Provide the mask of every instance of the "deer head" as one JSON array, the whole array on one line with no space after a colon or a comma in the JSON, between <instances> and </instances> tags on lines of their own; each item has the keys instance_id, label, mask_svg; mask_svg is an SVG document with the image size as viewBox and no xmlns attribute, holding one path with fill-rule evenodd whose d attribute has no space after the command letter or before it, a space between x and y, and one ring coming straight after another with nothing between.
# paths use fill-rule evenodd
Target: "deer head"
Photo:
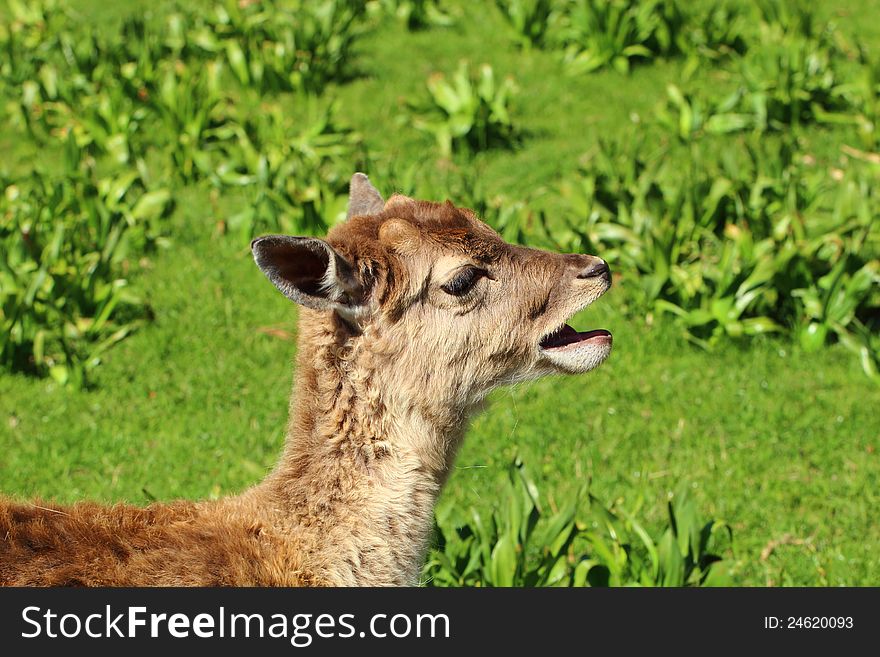
<instances>
[{"instance_id":1,"label":"deer head","mask_svg":"<svg viewBox=\"0 0 880 657\"><path fill-rule=\"evenodd\" d=\"M374 365L383 368L388 393L463 410L481 400L493 387L556 373L580 374L599 366L611 352L612 336L604 329L577 332L565 322L608 290L612 281L607 263L596 256L554 253L509 244L467 209L394 195L386 203L362 173L352 177L348 220L330 230L326 240L308 237L268 236L255 239L251 246L257 265L285 296L304 307L342 347L351 349L354 354L370 352Z\"/></svg>"}]
</instances>

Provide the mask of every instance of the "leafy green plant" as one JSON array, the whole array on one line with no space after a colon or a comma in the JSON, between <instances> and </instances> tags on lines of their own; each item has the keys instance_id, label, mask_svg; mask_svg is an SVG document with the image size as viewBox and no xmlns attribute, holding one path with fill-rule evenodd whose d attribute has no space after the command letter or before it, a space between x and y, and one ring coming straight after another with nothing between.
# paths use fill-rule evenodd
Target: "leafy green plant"
<instances>
[{"instance_id":1,"label":"leafy green plant","mask_svg":"<svg viewBox=\"0 0 880 657\"><path fill-rule=\"evenodd\" d=\"M680 114L683 126L688 118L688 106L713 108L706 122L707 131L730 132L748 128L759 131L796 129L809 123L852 124L860 126L865 133L871 130L869 116L875 115L869 99L873 96L871 79L865 76L857 82L848 83L844 71L849 66L831 27L821 32L814 32L812 14L804 12L792 16L765 11L763 20L759 20L748 41L755 44L736 63L736 77L740 82L738 89L724 99L716 100L679 94L681 98L687 97L687 104L670 97ZM702 126L696 125L694 133ZM781 3L769 3L774 7Z\"/></svg>"},{"instance_id":2,"label":"leafy green plant","mask_svg":"<svg viewBox=\"0 0 880 657\"><path fill-rule=\"evenodd\" d=\"M561 181L557 192L570 211L562 215L563 227L550 226L551 234L566 238L557 248L587 252L602 252L609 260L630 271L638 272L643 302L652 303L669 287L674 267L689 257L697 234L692 196L684 192L683 185L661 185L667 165L662 155L650 157L631 147L622 147L616 144L607 144L596 149L582 161L579 178Z\"/></svg>"},{"instance_id":3,"label":"leafy green plant","mask_svg":"<svg viewBox=\"0 0 880 657\"><path fill-rule=\"evenodd\" d=\"M433 27L448 27L454 24L452 16L441 8L441 3L436 0L375 0L368 4L368 11L379 12L392 16L404 23L409 30L418 30Z\"/></svg>"},{"instance_id":4,"label":"leafy green plant","mask_svg":"<svg viewBox=\"0 0 880 657\"><path fill-rule=\"evenodd\" d=\"M194 180L209 175L214 167L210 150L216 150L225 126L231 121L230 109L221 90L221 79L222 65L215 61L203 66L187 65L181 62L168 66L161 76L155 93L150 93L147 101L158 117L164 129L160 133L167 141L163 149L170 158L173 173L185 181Z\"/></svg>"},{"instance_id":5,"label":"leafy green plant","mask_svg":"<svg viewBox=\"0 0 880 657\"><path fill-rule=\"evenodd\" d=\"M0 59L0 79L7 85L14 87L21 85L24 81L36 79L43 64L52 59L60 46L59 35L64 33L64 26L71 18L69 11L64 5L53 0L44 0L40 2L24 2L20 0L9 0L8 5L9 18L0 22L0 50L4 54Z\"/></svg>"},{"instance_id":6,"label":"leafy green plant","mask_svg":"<svg viewBox=\"0 0 880 657\"><path fill-rule=\"evenodd\" d=\"M610 66L625 74L634 62L646 61L659 57L688 56L690 72L700 65L700 60L716 60L738 55L756 60L743 65L744 74L763 90L776 89L782 95L788 77L802 77L800 89L809 88L817 94L823 86L820 59L834 39L830 39L831 30L817 31L818 21L810 8L803 3L786 0L769 0L752 5L734 2L686 3L679 0L651 0L647 2L632 0L571 0L553 14L558 18L546 39L564 51L564 59L574 73L588 72Z\"/></svg>"},{"instance_id":7,"label":"leafy green plant","mask_svg":"<svg viewBox=\"0 0 880 657\"><path fill-rule=\"evenodd\" d=\"M802 308L803 321L798 334L801 345L810 352L823 345L830 331L844 335L854 320L857 309L865 302L880 283L880 261L876 260L866 263L852 273L848 272L850 258L841 258L827 274L819 278L810 287L794 290L792 294L797 297Z\"/></svg>"},{"instance_id":8,"label":"leafy green plant","mask_svg":"<svg viewBox=\"0 0 880 657\"><path fill-rule=\"evenodd\" d=\"M836 54L829 36L824 34L814 38L798 33L784 32L772 25L762 24L761 29L761 48L751 49L742 60L740 70L745 86L744 102L753 110L758 129L779 129L785 126L796 128L804 123L821 120L827 115L847 110L849 105L843 93L841 80L834 63Z\"/></svg>"},{"instance_id":9,"label":"leafy green plant","mask_svg":"<svg viewBox=\"0 0 880 657\"><path fill-rule=\"evenodd\" d=\"M869 376L875 352L863 335L876 325L878 301L878 233L874 220L875 196L868 181L877 176L873 166L851 165L850 173L838 171L839 182L798 154L790 139L750 138L737 147L718 151L711 141L690 141L693 128L702 119L691 110L691 123L682 130L687 139L652 152L608 143L583 162L579 177L563 180L556 192L569 211L546 230L560 249L601 253L620 269L639 274L632 288L639 291L644 310L670 314L684 327L690 339L706 348L723 339L791 331L807 349L837 339L859 354Z\"/></svg>"},{"instance_id":10,"label":"leafy green plant","mask_svg":"<svg viewBox=\"0 0 880 657\"><path fill-rule=\"evenodd\" d=\"M798 248L793 254L779 286L790 292L794 332L801 346L808 351L814 351L834 337L858 356L866 375L878 381L876 364L880 358L876 340L878 313L880 309L880 241L873 212L877 198L873 190L877 173L869 169L867 179L861 167L856 167L842 180L836 183L838 193L823 213L807 217L802 226L798 227Z\"/></svg>"},{"instance_id":11,"label":"leafy green plant","mask_svg":"<svg viewBox=\"0 0 880 657\"><path fill-rule=\"evenodd\" d=\"M510 116L510 99L517 89L511 77L497 83L492 67L486 64L481 65L476 74L471 72L466 62L462 61L450 80L442 73L431 74L426 84L430 95L430 101L410 105L413 125L418 129L429 132L435 136L442 155L447 158L454 151L468 150L474 152L482 151L494 147L509 147L517 140L519 133Z\"/></svg>"},{"instance_id":12,"label":"leafy green plant","mask_svg":"<svg viewBox=\"0 0 880 657\"><path fill-rule=\"evenodd\" d=\"M813 15L806 11L794 12L778 10L788 3L765 3L758 6L766 9L755 17L756 27L749 31L745 41L755 47L742 46L743 56L736 60L735 79L741 82L735 91L721 98L714 98L710 94L683 92L674 85L669 85L667 104L658 110L658 119L686 140L708 133L718 134L749 129L761 132L796 129L808 123L857 125L864 134L873 132L875 86L870 65L861 65L859 78L847 81L849 64L832 28L817 32L813 26Z\"/></svg>"},{"instance_id":13,"label":"leafy green plant","mask_svg":"<svg viewBox=\"0 0 880 657\"><path fill-rule=\"evenodd\" d=\"M0 46L8 55L9 66L0 64L0 90L6 98L6 106L13 123L26 130L31 138L41 143L58 136L64 138L75 122L79 100L84 97L93 98L96 88L95 79L105 75L111 67L97 55L101 45L94 34L86 27L74 35L66 29L66 21L75 21L65 8L52 2L41 2L25 5L14 1L10 6L12 22L0 24Z\"/></svg>"},{"instance_id":14,"label":"leafy green plant","mask_svg":"<svg viewBox=\"0 0 880 657\"><path fill-rule=\"evenodd\" d=\"M769 27L778 32L800 34L809 37L815 36L817 32L817 26L821 23L813 12L812 4L804 0L757 0L752 4L754 9L753 16L756 21Z\"/></svg>"},{"instance_id":15,"label":"leafy green plant","mask_svg":"<svg viewBox=\"0 0 880 657\"><path fill-rule=\"evenodd\" d=\"M164 189L147 189L136 171L100 179L68 170L64 178L54 179L36 173L29 179L6 184L0 207L0 361L8 369L51 375L57 382L83 386L88 372L99 363L103 352L138 328L149 315L147 303L129 289L123 272L132 250L142 250L152 233L151 226L170 209L170 193Z\"/></svg>"},{"instance_id":16,"label":"leafy green plant","mask_svg":"<svg viewBox=\"0 0 880 657\"><path fill-rule=\"evenodd\" d=\"M697 67L699 58L716 59L746 52L749 17L741 4L728 2L694 5L676 0L652 0L648 2L637 2L633 0L572 0L565 2L554 2L550 0L496 0L497 5L522 45L560 49L571 71L576 73L587 72L610 66L626 73L633 62L684 54L694 59L691 67Z\"/></svg>"},{"instance_id":17,"label":"leafy green plant","mask_svg":"<svg viewBox=\"0 0 880 657\"><path fill-rule=\"evenodd\" d=\"M305 99L299 127L294 131L277 106L270 112L249 112L250 93L318 88L343 75L364 5L327 0L279 6L256 3L215 2L207 13L181 9L168 15L163 25L141 17L125 19L118 33L98 32L53 0L25 4L12 0L9 20L0 21L0 50L11 57L0 62L0 90L11 121L36 144L55 146L65 154L61 179L39 171L7 181L0 238L2 242L0 362L12 369L51 375L60 381L82 386L105 350L137 328L150 313L146 303L131 292L124 274L135 257L162 238L161 218L171 209L169 183L186 184L207 178L222 190L243 190L247 207L227 220L237 234L267 229L322 233L344 209L346 180L357 157L358 136L335 127L328 107ZM227 89L231 80L241 86L237 95ZM157 168L165 184L151 182Z\"/></svg>"},{"instance_id":18,"label":"leafy green plant","mask_svg":"<svg viewBox=\"0 0 880 657\"><path fill-rule=\"evenodd\" d=\"M430 552L422 575L428 586L615 586L632 585L655 586L694 586L723 584L726 578L718 552L730 548L733 532L725 522L700 520L687 486L682 485L668 500L668 524L657 540L627 512L609 509L584 489L558 511L549 512L541 501L538 489L521 460L517 459L508 468L509 492L504 503L487 518L473 510L466 522L455 527L439 520L436 529L437 543Z\"/></svg>"},{"instance_id":19,"label":"leafy green plant","mask_svg":"<svg viewBox=\"0 0 880 657\"><path fill-rule=\"evenodd\" d=\"M293 233L322 234L346 212L348 178L361 146L360 135L336 123L334 105L320 102L313 98L307 102L308 110L299 121L292 121L278 104L264 105L263 111L239 124L231 125L224 130L223 158L212 177L217 186L243 190L247 199L245 208L227 218L228 228L247 241L259 232L278 231Z\"/></svg>"},{"instance_id":20,"label":"leafy green plant","mask_svg":"<svg viewBox=\"0 0 880 657\"><path fill-rule=\"evenodd\" d=\"M552 21L556 14L552 0L496 0L496 4L502 14L513 29L518 39L523 45L541 47L545 44Z\"/></svg>"},{"instance_id":21,"label":"leafy green plant","mask_svg":"<svg viewBox=\"0 0 880 657\"><path fill-rule=\"evenodd\" d=\"M848 349L856 354L865 374L876 383L880 383L880 334L877 330L873 330L857 319L855 319L846 332L839 333L840 340Z\"/></svg>"},{"instance_id":22,"label":"leafy green plant","mask_svg":"<svg viewBox=\"0 0 880 657\"><path fill-rule=\"evenodd\" d=\"M742 98L742 93L737 91L717 101L708 100L698 95L685 93L674 84L668 84L667 89L667 97L665 103L660 105L655 112L658 123L671 133L686 142L705 134L723 134L735 132L755 127L755 121L753 115L736 111Z\"/></svg>"},{"instance_id":23,"label":"leafy green plant","mask_svg":"<svg viewBox=\"0 0 880 657\"><path fill-rule=\"evenodd\" d=\"M685 6L686 17L685 24L675 35L678 50L692 57L713 60L717 60L724 57L743 54L748 49L750 16L741 2L711 2L706 6Z\"/></svg>"},{"instance_id":24,"label":"leafy green plant","mask_svg":"<svg viewBox=\"0 0 880 657\"><path fill-rule=\"evenodd\" d=\"M777 294L772 286L773 275L784 262L785 257L774 254L774 242L768 239L755 243L751 232L734 224L728 224L722 239L713 239L708 233L702 236L703 257L694 264L685 263L676 268L671 278L673 285L684 283L684 289L673 301L658 298L653 306L658 310L674 314L686 328L690 338L703 346L708 346L725 336L734 337L759 335L784 330L781 325L768 316L758 315L763 298Z\"/></svg>"},{"instance_id":25,"label":"leafy green plant","mask_svg":"<svg viewBox=\"0 0 880 657\"><path fill-rule=\"evenodd\" d=\"M855 125L862 144L867 149L877 149L878 143L878 123L880 123L880 61L872 61L865 60L843 83L837 90L850 102L850 111L843 115L837 114L823 114L822 118L825 123L832 124Z\"/></svg>"},{"instance_id":26,"label":"leafy green plant","mask_svg":"<svg viewBox=\"0 0 880 657\"><path fill-rule=\"evenodd\" d=\"M623 73L628 72L633 61L644 60L674 54L677 50L674 36L684 27L685 17L678 3L661 0L642 2L635 0L574 0L566 13L556 39L565 52L564 58L573 73L584 73L611 66Z\"/></svg>"},{"instance_id":27,"label":"leafy green plant","mask_svg":"<svg viewBox=\"0 0 880 657\"><path fill-rule=\"evenodd\" d=\"M316 92L329 82L345 76L355 42L360 33L359 22L365 11L365 3L340 0L302 0L290 6L226 0L215 4L210 11L192 18L200 47L208 52L222 53L231 71L240 83L264 91L286 91L300 89Z\"/></svg>"}]
</instances>

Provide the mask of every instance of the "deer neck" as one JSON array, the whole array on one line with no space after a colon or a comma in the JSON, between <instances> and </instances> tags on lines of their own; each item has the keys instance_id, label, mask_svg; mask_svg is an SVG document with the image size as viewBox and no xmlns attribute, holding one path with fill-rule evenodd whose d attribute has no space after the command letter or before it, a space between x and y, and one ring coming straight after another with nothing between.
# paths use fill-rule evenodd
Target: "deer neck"
<instances>
[{"instance_id":1,"label":"deer neck","mask_svg":"<svg viewBox=\"0 0 880 657\"><path fill-rule=\"evenodd\" d=\"M394 348L366 335L354 341L346 340L338 326L301 320L297 368L285 448L280 462L264 483L299 538L313 552L312 567L321 571L315 574L336 585L416 585L433 525L433 510L464 432L467 413L454 402L456 395L413 386L412 376L402 376L402 366Z\"/></svg>"}]
</instances>

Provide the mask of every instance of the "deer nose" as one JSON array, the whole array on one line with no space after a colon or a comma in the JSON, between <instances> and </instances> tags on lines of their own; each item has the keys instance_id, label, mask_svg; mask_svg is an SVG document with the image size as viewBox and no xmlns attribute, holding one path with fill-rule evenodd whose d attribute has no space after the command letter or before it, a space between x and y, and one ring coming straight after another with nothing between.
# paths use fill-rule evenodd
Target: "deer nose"
<instances>
[{"instance_id":1,"label":"deer nose","mask_svg":"<svg viewBox=\"0 0 880 657\"><path fill-rule=\"evenodd\" d=\"M577 278L582 279L592 278L601 276L610 277L610 270L606 261L596 258L595 261L586 267L578 274Z\"/></svg>"}]
</instances>

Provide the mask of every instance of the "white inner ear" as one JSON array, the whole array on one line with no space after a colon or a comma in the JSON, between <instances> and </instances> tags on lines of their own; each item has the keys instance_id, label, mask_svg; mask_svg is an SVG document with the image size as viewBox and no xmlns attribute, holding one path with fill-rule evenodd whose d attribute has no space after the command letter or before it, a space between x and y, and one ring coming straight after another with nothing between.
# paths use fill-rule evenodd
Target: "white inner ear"
<instances>
[{"instance_id":1,"label":"white inner ear","mask_svg":"<svg viewBox=\"0 0 880 657\"><path fill-rule=\"evenodd\" d=\"M322 278L319 284L319 291L329 300L335 302L339 300L343 295L343 286L341 278L338 274L335 258L331 254L328 265ZM333 304L338 306L341 304Z\"/></svg>"},{"instance_id":2,"label":"white inner ear","mask_svg":"<svg viewBox=\"0 0 880 657\"><path fill-rule=\"evenodd\" d=\"M369 307L365 304L354 306L346 306L342 304L337 304L333 303L333 310L344 320L350 324L359 328L364 326L369 316Z\"/></svg>"},{"instance_id":3,"label":"white inner ear","mask_svg":"<svg viewBox=\"0 0 880 657\"><path fill-rule=\"evenodd\" d=\"M367 304L347 305L338 301L346 295L354 292L358 286L357 281L340 270L335 254L331 251L328 265L319 285L320 291L325 294L333 310L344 320L350 324L359 328L363 326L369 312Z\"/></svg>"}]
</instances>

